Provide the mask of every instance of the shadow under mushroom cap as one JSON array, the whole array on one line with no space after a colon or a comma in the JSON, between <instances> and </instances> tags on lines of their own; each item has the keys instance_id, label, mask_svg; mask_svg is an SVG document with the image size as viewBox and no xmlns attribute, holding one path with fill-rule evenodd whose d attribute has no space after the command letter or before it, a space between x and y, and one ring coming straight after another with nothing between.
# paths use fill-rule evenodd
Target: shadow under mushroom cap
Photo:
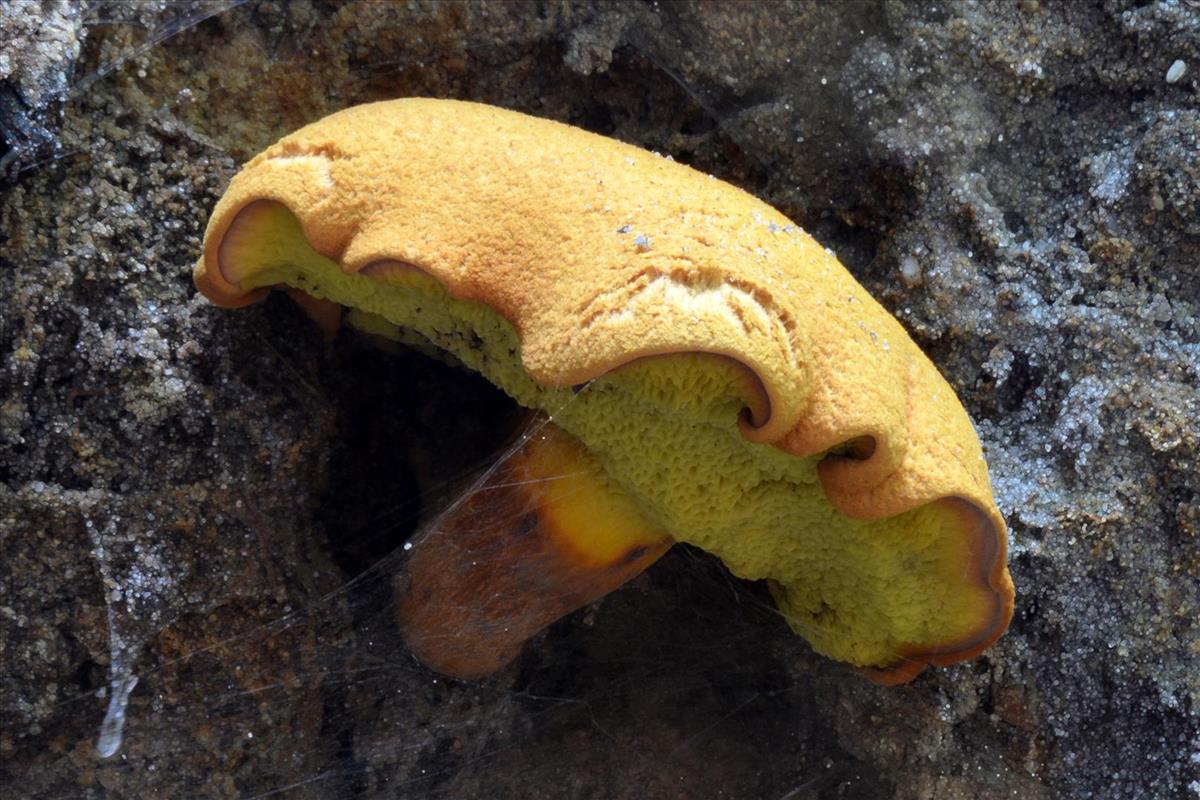
<instances>
[{"instance_id":1,"label":"shadow under mushroom cap","mask_svg":"<svg viewBox=\"0 0 1200 800\"><path fill-rule=\"evenodd\" d=\"M792 627L824 654L866 668L877 681L907 680L929 663L950 663L979 653L1001 634L1013 612L1004 525L994 505L977 437L951 389L901 328L823 248L776 211L735 188L650 153L559 124L485 106L452 101L399 100L348 109L298 131L254 159L234 180L212 216L195 280L207 297L228 307L254 302L270 286L289 286L354 309L350 319L383 334L405 330L451 353L529 408L542 410L579 442L654 526L718 555L737 576L771 581L773 594Z\"/></svg>"}]
</instances>

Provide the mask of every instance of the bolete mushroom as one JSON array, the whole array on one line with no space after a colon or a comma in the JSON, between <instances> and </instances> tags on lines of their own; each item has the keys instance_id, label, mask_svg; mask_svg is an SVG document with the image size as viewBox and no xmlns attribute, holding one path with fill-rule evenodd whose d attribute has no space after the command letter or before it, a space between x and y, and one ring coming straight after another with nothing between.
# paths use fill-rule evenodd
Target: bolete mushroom
<instances>
[{"instance_id":1,"label":"bolete mushroom","mask_svg":"<svg viewBox=\"0 0 1200 800\"><path fill-rule=\"evenodd\" d=\"M853 664L881 683L905 682L927 666L969 659L987 648L1006 627L1014 607L1003 521L994 503L977 435L953 391L897 323L824 248L781 214L742 191L672 160L555 122L473 103L409 98L349 108L288 135L245 165L214 209L194 279L211 301L231 308L259 301L272 286L296 291L326 327L345 321L370 332L440 348L552 422L515 448L515 455L415 542L399 591L398 616L415 653L436 669L466 678L486 674L510 660L530 633L635 575L677 540L715 553L738 577L766 580L784 618L820 653Z\"/></svg>"}]
</instances>

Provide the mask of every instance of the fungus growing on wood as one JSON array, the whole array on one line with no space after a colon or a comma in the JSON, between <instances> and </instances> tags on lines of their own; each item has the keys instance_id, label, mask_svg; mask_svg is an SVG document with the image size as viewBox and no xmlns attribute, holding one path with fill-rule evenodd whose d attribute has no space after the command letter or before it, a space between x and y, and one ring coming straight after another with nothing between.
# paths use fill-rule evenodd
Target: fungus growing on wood
<instances>
[{"instance_id":1,"label":"fungus growing on wood","mask_svg":"<svg viewBox=\"0 0 1200 800\"><path fill-rule=\"evenodd\" d=\"M972 658L998 638L1012 616L1013 588L1006 567L1006 529L993 501L978 439L953 391L897 323L826 250L777 211L735 188L657 155L564 125L479 104L411 98L354 107L307 126L258 155L234 178L211 218L195 283L211 301L231 308L259 301L272 286L298 291L326 325L344 321L373 333L442 349L530 409L551 415L552 425L518 449L501 476L459 504L414 544L398 603L402 626L417 655L448 674L475 677L505 664L534 630L614 587L653 561L672 540L691 543L716 555L739 577L766 580L786 621L820 653L851 663L882 683L909 680L927 666ZM480 503L495 509L505 526L478 523ZM484 555L485 570L463 570Z\"/></svg>"}]
</instances>

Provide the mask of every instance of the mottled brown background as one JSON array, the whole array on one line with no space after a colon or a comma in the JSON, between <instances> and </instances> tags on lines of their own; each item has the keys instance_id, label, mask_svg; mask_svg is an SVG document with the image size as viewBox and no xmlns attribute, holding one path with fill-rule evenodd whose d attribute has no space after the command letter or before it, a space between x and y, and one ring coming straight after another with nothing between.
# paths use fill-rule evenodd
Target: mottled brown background
<instances>
[{"instance_id":1,"label":"mottled brown background","mask_svg":"<svg viewBox=\"0 0 1200 800\"><path fill-rule=\"evenodd\" d=\"M856 2L84 3L18 0L0 5L0 774L3 797L1020 798L1200 797L1200 323L1200 7L1186 0ZM761 588L736 582L703 554L679 549L625 590L551 628L512 668L480 687L440 680L411 661L389 624L387 566L347 583L402 542L416 520L503 436L510 410L453 368L409 354L390 358L350 340L327 346L285 302L232 314L198 300L189 279L209 210L240 163L283 133L346 105L407 94L475 99L565 121L670 155L754 192L814 233L900 320L954 384L977 424L1011 534L1018 609L1008 636L977 662L927 673L909 687L881 689L810 653L772 613ZM126 645L138 678L120 753L105 761L95 754L114 639ZM1187 67L1181 80L1165 79L1176 59Z\"/></svg>"}]
</instances>

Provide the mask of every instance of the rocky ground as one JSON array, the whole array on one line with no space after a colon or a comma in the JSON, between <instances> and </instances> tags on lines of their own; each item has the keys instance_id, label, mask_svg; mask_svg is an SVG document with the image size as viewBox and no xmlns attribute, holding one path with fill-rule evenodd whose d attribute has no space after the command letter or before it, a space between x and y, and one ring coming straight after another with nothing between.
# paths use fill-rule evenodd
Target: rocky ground
<instances>
[{"instance_id":1,"label":"rocky ground","mask_svg":"<svg viewBox=\"0 0 1200 800\"><path fill-rule=\"evenodd\" d=\"M515 2L289 2L87 3L17 0L0 7L0 791L4 797L1187 798L1200 795L1200 3L1184 0L695 3ZM479 100L553 118L659 151L752 191L814 233L901 321L954 385L977 424L1010 532L1018 610L1008 634L977 662L928 672L906 688L878 688L812 653L773 616L763 588L737 582L703 554L679 548L626 589L551 628L512 668L480 686L442 681L410 660L389 622L389 556L427 510L508 431L513 410L454 368L410 353L388 356L348 338L327 344L283 301L229 313L199 300L189 278L209 211L239 164L292 128L354 103L410 94ZM111 694L132 688L121 740Z\"/></svg>"}]
</instances>

